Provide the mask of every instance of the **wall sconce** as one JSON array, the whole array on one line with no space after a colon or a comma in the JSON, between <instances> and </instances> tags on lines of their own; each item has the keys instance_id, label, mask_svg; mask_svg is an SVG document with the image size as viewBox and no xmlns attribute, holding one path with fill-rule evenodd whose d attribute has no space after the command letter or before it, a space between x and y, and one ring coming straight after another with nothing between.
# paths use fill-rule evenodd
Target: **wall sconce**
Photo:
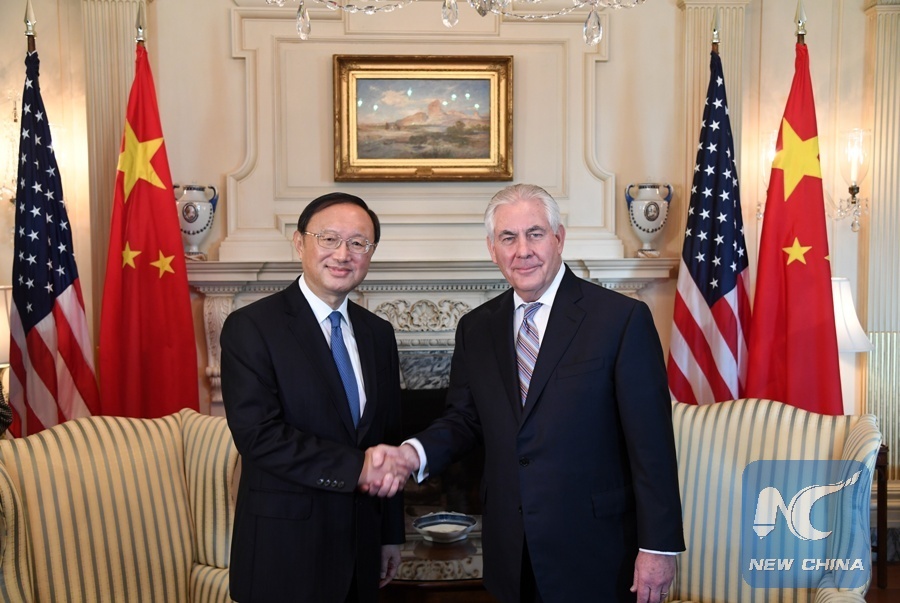
<instances>
[{"instance_id":1,"label":"wall sconce","mask_svg":"<svg viewBox=\"0 0 900 603\"><path fill-rule=\"evenodd\" d=\"M767 197L767 193L772 166L776 153L778 129L769 131L765 137L761 137L760 146L760 159L761 171L763 182L763 193L760 200L757 203L757 208L756 217L758 221L762 220L765 209L765 200Z\"/></svg>"},{"instance_id":2,"label":"wall sconce","mask_svg":"<svg viewBox=\"0 0 900 603\"><path fill-rule=\"evenodd\" d=\"M7 122L0 122L0 144L3 148L4 159L0 169L0 199L14 203L16 192L16 182L18 166L18 145L20 134L18 111L19 96L8 91L7 99L12 105L11 119Z\"/></svg>"},{"instance_id":3,"label":"wall sconce","mask_svg":"<svg viewBox=\"0 0 900 603\"><path fill-rule=\"evenodd\" d=\"M837 160L839 164L842 177L848 185L849 198L840 200L836 207L833 217L838 221L852 215L851 228L852 232L858 232L860 228L859 217L868 211L868 199L858 197L859 185L865 178L870 165L871 130L857 129L842 132Z\"/></svg>"}]
</instances>

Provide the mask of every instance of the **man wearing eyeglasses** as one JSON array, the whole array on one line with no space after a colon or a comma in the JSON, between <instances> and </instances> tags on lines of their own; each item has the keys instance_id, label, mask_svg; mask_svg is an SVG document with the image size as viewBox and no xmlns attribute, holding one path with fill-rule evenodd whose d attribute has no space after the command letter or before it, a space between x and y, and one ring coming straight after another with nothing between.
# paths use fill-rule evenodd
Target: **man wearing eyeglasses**
<instances>
[{"instance_id":1,"label":"man wearing eyeglasses","mask_svg":"<svg viewBox=\"0 0 900 603\"><path fill-rule=\"evenodd\" d=\"M407 479L410 468L379 458L376 469L369 448L380 443L400 442L400 385L396 342L391 325L346 298L364 280L381 233L378 219L361 198L334 192L313 200L301 213L292 242L302 262L303 274L286 289L230 313L221 335L223 397L228 423L243 461L231 549L230 596L238 602L371 602L378 600L378 589L393 578L399 565L399 545L405 539L401 496L393 496Z\"/></svg>"}]
</instances>

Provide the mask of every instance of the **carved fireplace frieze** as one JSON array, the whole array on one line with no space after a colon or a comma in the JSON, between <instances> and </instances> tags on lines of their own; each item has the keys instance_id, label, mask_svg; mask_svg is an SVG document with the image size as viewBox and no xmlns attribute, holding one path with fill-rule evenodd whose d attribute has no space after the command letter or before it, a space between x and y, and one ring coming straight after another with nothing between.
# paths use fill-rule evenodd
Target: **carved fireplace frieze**
<instances>
[{"instance_id":1,"label":"carved fireplace frieze","mask_svg":"<svg viewBox=\"0 0 900 603\"><path fill-rule=\"evenodd\" d=\"M456 325L464 314L506 290L508 286L496 266L489 262L373 262L366 280L352 295L352 300L392 323L396 334L404 386L411 389L441 388L447 386ZM221 414L220 353L219 336L226 317L231 311L282 289L301 274L301 264L291 262L193 262L188 264L189 281L195 292L203 297L205 334L207 346L207 365L205 372L210 382L212 414ZM588 262L567 260L568 264L577 275L634 297L646 284L671 279L677 259L619 259Z\"/></svg>"}]
</instances>

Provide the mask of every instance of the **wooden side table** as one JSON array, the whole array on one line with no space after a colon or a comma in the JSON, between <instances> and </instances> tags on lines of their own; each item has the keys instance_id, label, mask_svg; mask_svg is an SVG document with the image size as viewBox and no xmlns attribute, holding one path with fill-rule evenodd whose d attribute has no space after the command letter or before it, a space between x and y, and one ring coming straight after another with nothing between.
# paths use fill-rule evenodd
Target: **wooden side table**
<instances>
[{"instance_id":1,"label":"wooden side table","mask_svg":"<svg viewBox=\"0 0 900 603\"><path fill-rule=\"evenodd\" d=\"M497 603L496 599L485 590L480 579L470 580L435 582L431 581L409 581L395 580L383 589L379 598L380 603Z\"/></svg>"},{"instance_id":2,"label":"wooden side table","mask_svg":"<svg viewBox=\"0 0 900 603\"><path fill-rule=\"evenodd\" d=\"M876 483L876 544L871 550L877 554L876 567L876 583L878 587L883 589L887 587L887 483L888 453L889 449L887 445L882 444L879 449L875 463Z\"/></svg>"},{"instance_id":3,"label":"wooden side table","mask_svg":"<svg viewBox=\"0 0 900 603\"><path fill-rule=\"evenodd\" d=\"M380 603L496 603L496 599L485 590L482 583L483 571L480 533L473 533L465 540L456 543L442 544L427 542L420 535L407 533L407 541L401 549L401 563L397 577L380 592Z\"/></svg>"}]
</instances>

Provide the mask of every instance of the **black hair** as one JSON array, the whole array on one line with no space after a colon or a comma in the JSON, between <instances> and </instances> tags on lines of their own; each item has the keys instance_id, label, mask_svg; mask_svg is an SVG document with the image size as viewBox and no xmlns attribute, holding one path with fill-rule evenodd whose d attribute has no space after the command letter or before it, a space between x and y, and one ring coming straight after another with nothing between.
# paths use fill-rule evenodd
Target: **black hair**
<instances>
[{"instance_id":1,"label":"black hair","mask_svg":"<svg viewBox=\"0 0 900 603\"><path fill-rule=\"evenodd\" d=\"M350 204L355 205L365 210L372 221L374 228L374 241L370 242L377 244L380 239L380 222L376 214L367 205L363 199L353 195L341 192L333 192L321 196L315 199L308 204L301 213L298 220L297 230L302 233L306 231L309 223L314 215L327 208L335 205L344 204Z\"/></svg>"}]
</instances>

